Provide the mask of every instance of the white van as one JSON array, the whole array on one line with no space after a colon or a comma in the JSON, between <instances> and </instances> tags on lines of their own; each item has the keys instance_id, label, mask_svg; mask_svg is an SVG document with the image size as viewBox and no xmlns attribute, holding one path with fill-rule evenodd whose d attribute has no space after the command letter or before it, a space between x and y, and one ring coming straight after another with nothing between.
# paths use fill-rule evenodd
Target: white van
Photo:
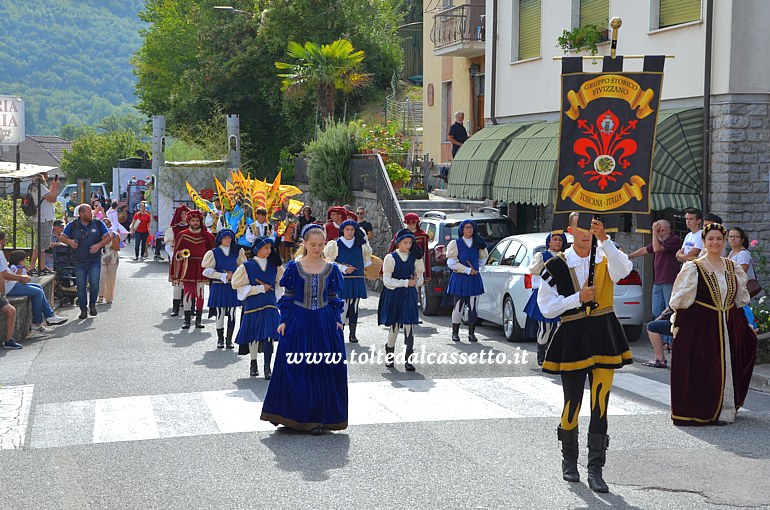
<instances>
[{"instance_id":1,"label":"white van","mask_svg":"<svg viewBox=\"0 0 770 510\"><path fill-rule=\"evenodd\" d=\"M61 203L62 207L66 209L66 203L72 194L76 192L77 188L77 183L72 184L68 184L61 189L56 201ZM90 197L90 193L94 192L99 195L109 198L110 196L105 182L98 183L91 183L90 189L87 196ZM109 208L109 204L102 204L105 208Z\"/></svg>"}]
</instances>

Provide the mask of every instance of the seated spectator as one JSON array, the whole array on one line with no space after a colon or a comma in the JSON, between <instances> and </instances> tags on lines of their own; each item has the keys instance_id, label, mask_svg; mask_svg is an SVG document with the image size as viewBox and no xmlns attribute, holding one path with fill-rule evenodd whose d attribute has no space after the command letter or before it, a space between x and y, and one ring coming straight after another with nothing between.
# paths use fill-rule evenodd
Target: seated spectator
<instances>
[{"instance_id":1,"label":"seated spectator","mask_svg":"<svg viewBox=\"0 0 770 510\"><path fill-rule=\"evenodd\" d=\"M43 325L43 320L45 315L47 325L59 325L65 323L67 319L59 317L55 314L48 302L43 289L39 284L31 283L31 277L25 274L17 274L11 270L3 252L6 242L6 237L5 232L0 231L0 272L4 273L6 293L7 297L14 297L18 296L29 297L32 305L33 321L33 331L40 332L46 332L51 331ZM16 268L21 273L26 272L21 268Z\"/></svg>"},{"instance_id":2,"label":"seated spectator","mask_svg":"<svg viewBox=\"0 0 770 510\"><path fill-rule=\"evenodd\" d=\"M671 336L671 318L673 311L667 307L661 315L656 320L652 321L647 324L647 330L651 345L656 357L642 364L645 366L659 368L669 368L665 357L664 350L663 335Z\"/></svg>"},{"instance_id":3,"label":"seated spectator","mask_svg":"<svg viewBox=\"0 0 770 510\"><path fill-rule=\"evenodd\" d=\"M16 310L9 302L6 297L5 280L3 273L0 273L0 312L5 316L6 324L6 329L5 340L2 345L5 349L20 349L24 347L13 338L16 319Z\"/></svg>"}]
</instances>

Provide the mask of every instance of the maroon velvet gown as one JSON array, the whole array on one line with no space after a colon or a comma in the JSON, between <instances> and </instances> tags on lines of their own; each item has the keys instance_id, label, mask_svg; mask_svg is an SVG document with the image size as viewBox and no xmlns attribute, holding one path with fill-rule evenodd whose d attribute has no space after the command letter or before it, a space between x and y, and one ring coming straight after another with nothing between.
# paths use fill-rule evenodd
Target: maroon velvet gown
<instances>
[{"instance_id":1,"label":"maroon velvet gown","mask_svg":"<svg viewBox=\"0 0 770 510\"><path fill-rule=\"evenodd\" d=\"M715 424L720 416L727 373L723 334L723 320L727 321L730 361L736 411L742 406L748 391L757 351L757 337L749 325L742 309L736 307L734 301L737 291L737 283L734 263L726 261L727 298L721 307L719 286L715 278L696 261L698 283L696 300L689 308L676 310L676 325L679 329L673 344L670 364L672 419L674 424L686 426Z\"/></svg>"}]
</instances>

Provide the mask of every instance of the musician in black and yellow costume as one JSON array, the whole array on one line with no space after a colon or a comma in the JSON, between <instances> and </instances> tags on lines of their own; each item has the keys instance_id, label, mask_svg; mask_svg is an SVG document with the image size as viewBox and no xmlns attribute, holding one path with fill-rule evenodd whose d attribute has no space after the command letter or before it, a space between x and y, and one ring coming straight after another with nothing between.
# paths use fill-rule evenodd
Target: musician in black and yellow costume
<instances>
[{"instance_id":1,"label":"musician in black and yellow costume","mask_svg":"<svg viewBox=\"0 0 770 510\"><path fill-rule=\"evenodd\" d=\"M547 351L542 368L544 372L561 375L565 403L557 433L562 445L562 467L564 481L579 482L577 467L578 451L578 418L587 376L591 391L591 416L588 435L588 484L595 492L608 492L608 487L601 476L608 444L607 427L607 409L614 370L632 362L632 354L623 330L613 310L613 283L627 276L632 269L632 264L626 255L617 249L606 233L601 221L593 219L589 231L578 227L579 213L571 213L568 230L573 236L573 246L547 261L542 275L544 282L538 294L537 303L544 316L550 318L560 317L560 324ZM596 236L598 244L596 251L594 285L587 286L592 237ZM587 311L586 303L594 302L599 305Z\"/></svg>"}]
</instances>

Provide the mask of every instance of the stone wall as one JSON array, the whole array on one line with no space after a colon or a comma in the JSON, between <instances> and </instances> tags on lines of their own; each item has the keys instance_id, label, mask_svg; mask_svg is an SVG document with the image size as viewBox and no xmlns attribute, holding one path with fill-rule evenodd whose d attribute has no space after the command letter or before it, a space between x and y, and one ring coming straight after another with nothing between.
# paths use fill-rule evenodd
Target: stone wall
<instances>
[{"instance_id":1,"label":"stone wall","mask_svg":"<svg viewBox=\"0 0 770 510\"><path fill-rule=\"evenodd\" d=\"M727 226L739 226L746 231L750 239L758 239L766 255L770 249L770 184L768 180L770 172L770 97L752 97L752 102L739 97L731 96L713 100L711 107L711 159L709 200L710 206L708 211L720 215ZM770 278L766 275L757 275L764 287L770 286ZM755 269L758 264L755 256Z\"/></svg>"}]
</instances>

